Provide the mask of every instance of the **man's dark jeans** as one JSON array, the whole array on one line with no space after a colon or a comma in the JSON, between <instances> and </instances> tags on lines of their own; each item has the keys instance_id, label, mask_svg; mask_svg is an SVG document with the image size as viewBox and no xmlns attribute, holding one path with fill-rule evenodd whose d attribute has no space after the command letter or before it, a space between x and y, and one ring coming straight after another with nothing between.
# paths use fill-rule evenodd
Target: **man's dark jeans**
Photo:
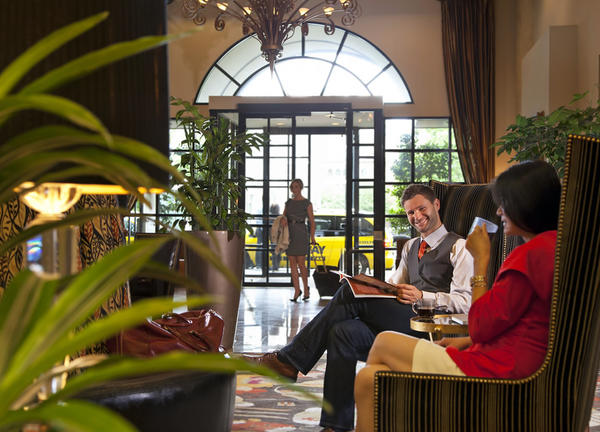
<instances>
[{"instance_id":1,"label":"man's dark jeans","mask_svg":"<svg viewBox=\"0 0 600 432\"><path fill-rule=\"evenodd\" d=\"M356 364L358 360L365 361L377 333L387 330L392 330L416 336L424 335L410 330L409 320L414 314L410 305L403 304L394 299L355 298L345 281L330 302L298 333L291 343L280 350L280 356L306 375L327 350L327 363L324 381L324 399L331 403L334 411L330 414L322 411L320 425L338 430L350 430L354 428L354 399L353 394Z\"/></svg>"}]
</instances>

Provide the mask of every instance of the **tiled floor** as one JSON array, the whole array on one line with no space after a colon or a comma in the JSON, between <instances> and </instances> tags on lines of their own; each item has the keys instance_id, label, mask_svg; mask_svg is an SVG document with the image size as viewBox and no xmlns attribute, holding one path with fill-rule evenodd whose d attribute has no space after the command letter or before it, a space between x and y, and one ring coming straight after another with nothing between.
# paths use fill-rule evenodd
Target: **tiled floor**
<instances>
[{"instance_id":1,"label":"tiled floor","mask_svg":"<svg viewBox=\"0 0 600 432\"><path fill-rule=\"evenodd\" d=\"M320 300L316 289L312 288L310 301L295 303L289 301L293 292L293 288L245 288L241 297L236 334L234 345L234 352L267 352L280 348L289 342L306 323L323 308L328 300ZM589 425L591 431L600 432L600 378L597 384L595 397Z\"/></svg>"}]
</instances>

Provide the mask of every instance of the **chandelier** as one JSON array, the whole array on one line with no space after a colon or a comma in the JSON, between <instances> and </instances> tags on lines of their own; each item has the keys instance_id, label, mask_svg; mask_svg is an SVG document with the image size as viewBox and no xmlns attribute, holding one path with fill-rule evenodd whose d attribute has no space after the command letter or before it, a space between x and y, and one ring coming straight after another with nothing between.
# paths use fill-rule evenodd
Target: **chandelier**
<instances>
[{"instance_id":1,"label":"chandelier","mask_svg":"<svg viewBox=\"0 0 600 432\"><path fill-rule=\"evenodd\" d=\"M184 15L198 25L203 25L206 21L205 8L209 7L218 12L214 22L215 29L221 32L225 27L224 17L232 17L242 22L242 31L245 36L253 31L261 44L262 55L269 64L272 72L274 63L281 55L283 48L282 44L293 35L296 27L300 27L303 35L308 35L308 21L325 23L325 33L330 36L335 30L335 25L331 17L335 14L341 14L341 23L346 26L352 25L359 14L358 0L231 0L227 1L215 0L183 0L182 6Z\"/></svg>"}]
</instances>

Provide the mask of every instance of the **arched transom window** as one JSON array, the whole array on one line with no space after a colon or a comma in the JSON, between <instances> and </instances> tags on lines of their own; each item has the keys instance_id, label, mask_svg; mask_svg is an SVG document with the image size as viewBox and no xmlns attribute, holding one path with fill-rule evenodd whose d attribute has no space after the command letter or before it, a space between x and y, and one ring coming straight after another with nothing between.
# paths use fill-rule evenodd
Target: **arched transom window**
<instances>
[{"instance_id":1,"label":"arched transom window","mask_svg":"<svg viewBox=\"0 0 600 432\"><path fill-rule=\"evenodd\" d=\"M412 103L411 95L400 73L391 61L378 48L362 37L338 27L333 35L325 35L323 24L311 23L309 27L309 35L303 36L299 30L283 44L282 56L275 64L273 74L262 57L258 40L251 36L244 38L225 52L210 70L201 85L196 98L196 103L208 103L209 96L383 96L383 103Z\"/></svg>"}]
</instances>

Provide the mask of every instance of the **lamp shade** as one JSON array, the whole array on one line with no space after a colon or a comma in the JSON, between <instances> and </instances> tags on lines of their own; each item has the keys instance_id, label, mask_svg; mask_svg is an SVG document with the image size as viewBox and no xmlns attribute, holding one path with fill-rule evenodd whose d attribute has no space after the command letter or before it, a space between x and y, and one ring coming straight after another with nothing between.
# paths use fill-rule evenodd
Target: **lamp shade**
<instances>
[{"instance_id":1,"label":"lamp shade","mask_svg":"<svg viewBox=\"0 0 600 432\"><path fill-rule=\"evenodd\" d=\"M46 72L91 51L96 50L117 42L130 40L147 35L164 35L166 31L166 0L20 0L2 2L0 9L0 69L2 69L26 49L48 34L65 25L103 11L110 12L108 19L56 50L25 76L19 86L25 85ZM95 114L112 134L122 135L146 143L167 156L169 133L169 112L166 47L162 46L109 65L53 91L82 105ZM0 128L0 144L16 135L44 124L54 124L62 122L51 115L28 111L16 115ZM150 177L163 184L168 184L168 174L154 166L135 161ZM107 180L101 177L90 177L60 180L77 183L106 184Z\"/></svg>"}]
</instances>

